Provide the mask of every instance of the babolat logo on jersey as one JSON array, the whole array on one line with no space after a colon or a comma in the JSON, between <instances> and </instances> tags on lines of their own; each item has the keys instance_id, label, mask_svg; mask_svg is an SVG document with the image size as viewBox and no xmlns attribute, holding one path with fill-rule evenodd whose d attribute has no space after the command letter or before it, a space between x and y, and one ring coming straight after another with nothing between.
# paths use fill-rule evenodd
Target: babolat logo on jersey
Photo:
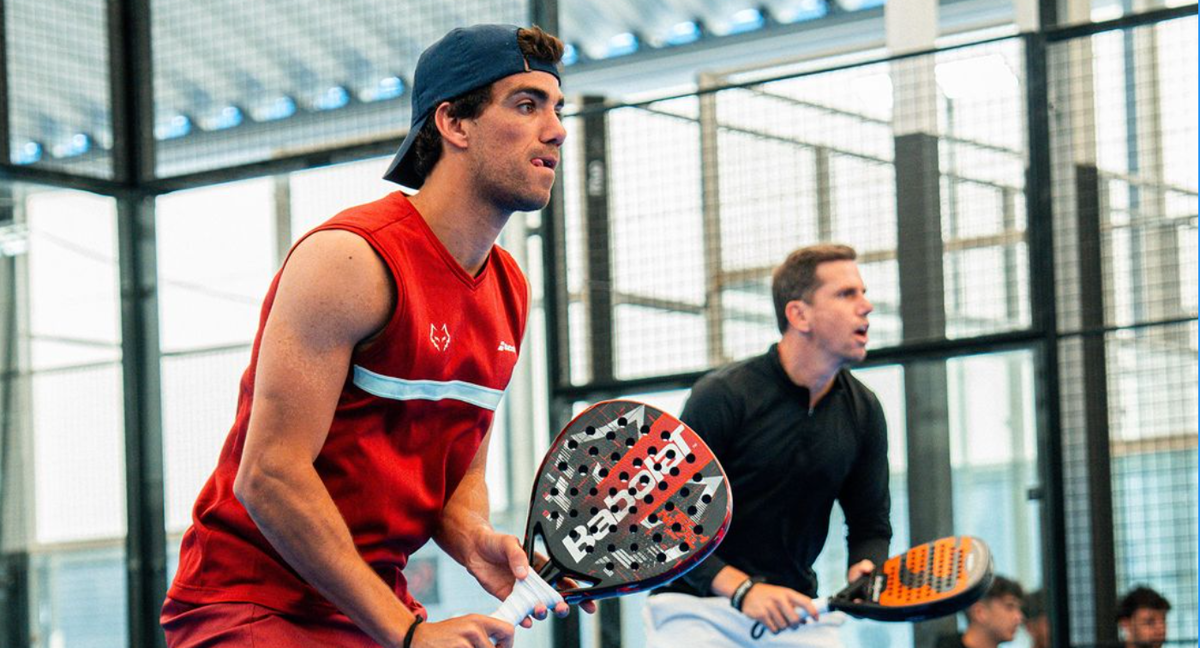
<instances>
[{"instance_id":1,"label":"babolat logo on jersey","mask_svg":"<svg viewBox=\"0 0 1200 648\"><path fill-rule=\"evenodd\" d=\"M602 507L584 524L578 525L562 542L575 561L582 561L593 548L629 516L630 509L642 502L647 504L638 507L636 518L626 523L637 523L644 519L658 507L648 502L664 502L670 494L663 492L669 488L677 489L688 477L680 475L679 465L694 456L683 434L683 425L672 431L662 447L657 447L652 437L645 437L621 460L619 467L629 462L638 469L625 480L620 480L612 494L605 494ZM616 476L611 476L600 485L608 484ZM644 453L644 459L636 459Z\"/></svg>"}]
</instances>

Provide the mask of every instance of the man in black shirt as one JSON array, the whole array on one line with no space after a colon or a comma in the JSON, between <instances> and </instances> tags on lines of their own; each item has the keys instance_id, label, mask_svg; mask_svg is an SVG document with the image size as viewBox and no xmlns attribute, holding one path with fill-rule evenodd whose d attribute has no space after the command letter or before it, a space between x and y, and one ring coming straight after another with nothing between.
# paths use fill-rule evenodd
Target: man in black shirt
<instances>
[{"instance_id":1,"label":"man in black shirt","mask_svg":"<svg viewBox=\"0 0 1200 648\"><path fill-rule=\"evenodd\" d=\"M680 418L706 439L728 474L735 502L733 522L725 539L713 555L688 574L654 593L647 607L650 648L672 646L763 645L785 639L785 635L753 642L749 630L758 621L774 632L800 625L799 607L818 617L811 601L818 591L813 564L826 542L832 505L836 499L845 513L849 559L848 580L854 580L884 561L891 536L886 421L877 397L845 368L865 358L871 305L855 261L855 250L842 245L820 245L795 250L773 275L772 294L782 339L763 355L739 361L698 380ZM821 641L786 640L786 645L838 645L835 632Z\"/></svg>"}]
</instances>

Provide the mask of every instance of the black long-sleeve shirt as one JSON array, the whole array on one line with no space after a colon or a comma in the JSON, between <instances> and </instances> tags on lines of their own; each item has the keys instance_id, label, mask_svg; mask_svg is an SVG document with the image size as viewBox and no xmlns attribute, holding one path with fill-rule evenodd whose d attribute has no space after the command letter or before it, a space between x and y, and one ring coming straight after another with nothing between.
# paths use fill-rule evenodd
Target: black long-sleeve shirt
<instances>
[{"instance_id":1,"label":"black long-sleeve shirt","mask_svg":"<svg viewBox=\"0 0 1200 648\"><path fill-rule=\"evenodd\" d=\"M810 411L810 390L795 385L785 373L775 344L766 354L731 364L698 380L680 418L707 441L729 477L733 501L733 518L728 534L714 554L684 576L659 589L711 597L711 581L726 564L814 597L818 581L812 567L826 541L833 502L837 499L846 517L849 565L866 558L882 565L891 536L886 423L878 397L846 370L839 371L828 394Z\"/></svg>"}]
</instances>

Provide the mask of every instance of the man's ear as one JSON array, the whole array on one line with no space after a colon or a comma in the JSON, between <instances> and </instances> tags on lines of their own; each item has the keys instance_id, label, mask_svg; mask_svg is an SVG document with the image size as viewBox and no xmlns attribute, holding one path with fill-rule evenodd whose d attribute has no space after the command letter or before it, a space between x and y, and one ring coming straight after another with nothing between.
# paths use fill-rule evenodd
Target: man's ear
<instances>
[{"instance_id":1,"label":"man's ear","mask_svg":"<svg viewBox=\"0 0 1200 648\"><path fill-rule=\"evenodd\" d=\"M977 622L977 617L982 610L984 605L984 601L977 601L969 606L965 611L966 616L969 624Z\"/></svg>"},{"instance_id":2,"label":"man's ear","mask_svg":"<svg viewBox=\"0 0 1200 648\"><path fill-rule=\"evenodd\" d=\"M468 142L468 137L463 118L450 116L451 103L443 101L435 110L433 117L443 141L451 147L463 149L467 148Z\"/></svg>"},{"instance_id":3,"label":"man's ear","mask_svg":"<svg viewBox=\"0 0 1200 648\"><path fill-rule=\"evenodd\" d=\"M1127 639L1130 635L1129 630L1131 619L1119 619L1117 624L1118 626L1118 631L1119 639L1123 641Z\"/></svg>"},{"instance_id":4,"label":"man's ear","mask_svg":"<svg viewBox=\"0 0 1200 648\"><path fill-rule=\"evenodd\" d=\"M809 319L811 306L802 300L790 300L785 306L785 315L790 327L796 329L802 333L808 333L811 329L811 323Z\"/></svg>"}]
</instances>

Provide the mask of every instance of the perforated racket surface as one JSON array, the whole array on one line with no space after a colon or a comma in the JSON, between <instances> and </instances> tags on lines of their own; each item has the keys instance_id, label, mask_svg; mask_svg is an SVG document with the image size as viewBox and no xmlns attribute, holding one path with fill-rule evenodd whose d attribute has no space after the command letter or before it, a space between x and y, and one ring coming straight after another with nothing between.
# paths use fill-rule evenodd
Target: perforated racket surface
<instances>
[{"instance_id":1,"label":"perforated racket surface","mask_svg":"<svg viewBox=\"0 0 1200 648\"><path fill-rule=\"evenodd\" d=\"M896 622L914 622L949 615L964 609L979 599L991 585L994 575L990 550L982 540L969 536L952 536L921 544L890 558L874 571L851 584L827 600L818 599L814 601L819 611L838 610L859 618ZM756 638L762 635L764 627L756 623L751 634Z\"/></svg>"},{"instance_id":2,"label":"perforated racket surface","mask_svg":"<svg viewBox=\"0 0 1200 648\"><path fill-rule=\"evenodd\" d=\"M534 485L524 545L531 558L539 538L549 559L538 575L554 586L569 604L646 590L673 580L706 558L723 538L731 520L732 500L725 474L709 448L697 434L678 419L654 407L634 401L615 400L596 403L581 413L563 429L547 452ZM564 576L576 580L577 587L565 583Z\"/></svg>"}]
</instances>

